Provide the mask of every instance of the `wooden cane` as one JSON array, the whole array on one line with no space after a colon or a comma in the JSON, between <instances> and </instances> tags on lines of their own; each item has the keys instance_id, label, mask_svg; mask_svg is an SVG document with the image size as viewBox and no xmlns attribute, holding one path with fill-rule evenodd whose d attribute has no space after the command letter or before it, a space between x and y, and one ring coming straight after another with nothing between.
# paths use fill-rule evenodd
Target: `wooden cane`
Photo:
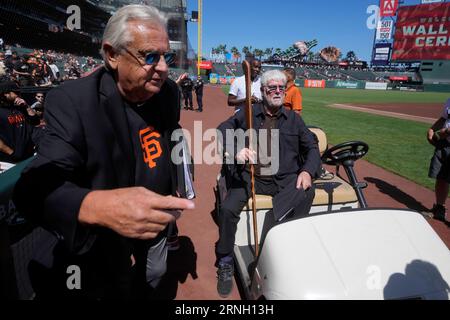
<instances>
[{"instance_id":1,"label":"wooden cane","mask_svg":"<svg viewBox=\"0 0 450 320\"><path fill-rule=\"evenodd\" d=\"M246 89L245 108L245 113L247 128L249 131L249 150L253 145L253 122L252 107L251 98L252 94L251 89L251 69L250 65L248 61L244 60L242 66L244 72ZM252 208L253 218L253 227L255 246L255 257L258 257L259 253L258 229L257 226L256 203L255 184L254 171L254 167L253 162L249 161L250 165L251 183Z\"/></svg>"}]
</instances>

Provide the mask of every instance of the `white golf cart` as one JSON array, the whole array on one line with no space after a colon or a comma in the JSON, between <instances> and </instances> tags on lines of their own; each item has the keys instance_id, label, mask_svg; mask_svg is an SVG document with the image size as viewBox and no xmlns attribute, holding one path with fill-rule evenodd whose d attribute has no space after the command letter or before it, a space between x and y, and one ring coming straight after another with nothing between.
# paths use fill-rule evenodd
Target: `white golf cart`
<instances>
[{"instance_id":1,"label":"white golf cart","mask_svg":"<svg viewBox=\"0 0 450 320\"><path fill-rule=\"evenodd\" d=\"M362 190L366 185L357 181L353 168L354 162L368 152L367 144L355 141L344 143L327 149L326 133L317 128L311 128L318 138L323 163L336 165L336 174L326 173L322 179L315 180L316 194L309 216L275 225L271 214L272 200L270 196L256 195L258 236L260 240L260 254L255 260L251 198L242 213L237 229L234 252L237 273L246 299L450 299L450 252L422 215L416 211L392 209L368 209ZM217 203L219 209L226 193L226 185L222 176L218 178ZM348 181L341 177L338 170L341 165L347 173Z\"/></svg>"}]
</instances>

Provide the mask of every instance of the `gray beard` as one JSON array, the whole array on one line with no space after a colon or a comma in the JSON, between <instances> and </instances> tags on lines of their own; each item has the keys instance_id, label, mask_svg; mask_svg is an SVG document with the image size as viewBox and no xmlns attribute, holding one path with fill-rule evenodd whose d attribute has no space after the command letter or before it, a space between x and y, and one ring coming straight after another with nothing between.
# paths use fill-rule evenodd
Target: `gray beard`
<instances>
[{"instance_id":1,"label":"gray beard","mask_svg":"<svg viewBox=\"0 0 450 320\"><path fill-rule=\"evenodd\" d=\"M275 103L271 102L264 94L263 96L263 103L266 108L272 113L276 113L278 110L283 104L283 99L279 102Z\"/></svg>"}]
</instances>

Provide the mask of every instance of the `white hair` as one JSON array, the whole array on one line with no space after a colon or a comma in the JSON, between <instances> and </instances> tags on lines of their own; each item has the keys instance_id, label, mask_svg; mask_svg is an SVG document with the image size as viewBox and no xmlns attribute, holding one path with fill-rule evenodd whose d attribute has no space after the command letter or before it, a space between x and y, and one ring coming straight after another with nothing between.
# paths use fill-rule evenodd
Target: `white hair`
<instances>
[{"instance_id":1,"label":"white hair","mask_svg":"<svg viewBox=\"0 0 450 320\"><path fill-rule=\"evenodd\" d=\"M121 8L112 16L110 18L105 28L102 41L101 53L106 63L106 56L103 47L104 43L108 42L115 50L122 51L129 43L133 41L132 37L129 31L128 22L135 20L142 21L150 21L160 25L167 29L167 16L156 8L148 5L128 5Z\"/></svg>"},{"instance_id":2,"label":"white hair","mask_svg":"<svg viewBox=\"0 0 450 320\"><path fill-rule=\"evenodd\" d=\"M273 69L275 70L270 70L263 73L261 77L261 86L266 86L269 81L274 80L282 81L284 86L285 84L286 86L287 80L286 76L283 72L279 70Z\"/></svg>"}]
</instances>

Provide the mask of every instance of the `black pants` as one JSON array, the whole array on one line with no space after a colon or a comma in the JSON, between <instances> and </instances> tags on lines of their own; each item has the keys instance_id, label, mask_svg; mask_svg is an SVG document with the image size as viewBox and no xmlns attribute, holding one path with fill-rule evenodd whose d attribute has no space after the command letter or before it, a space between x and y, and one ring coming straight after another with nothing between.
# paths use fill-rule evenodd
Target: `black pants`
<instances>
[{"instance_id":1,"label":"black pants","mask_svg":"<svg viewBox=\"0 0 450 320\"><path fill-rule=\"evenodd\" d=\"M196 97L198 106L198 110L202 111L203 107L203 101L202 103L203 94L200 94L196 93Z\"/></svg>"},{"instance_id":2,"label":"black pants","mask_svg":"<svg viewBox=\"0 0 450 320\"><path fill-rule=\"evenodd\" d=\"M185 108L188 108L193 109L193 102L192 91L183 91L183 96L184 100Z\"/></svg>"},{"instance_id":3,"label":"black pants","mask_svg":"<svg viewBox=\"0 0 450 320\"><path fill-rule=\"evenodd\" d=\"M297 175L293 174L288 176L282 180L263 181L257 178L255 180L255 189L257 194L260 194L273 196L273 215L276 222L288 212L289 219L293 219L308 215L311 207L315 192L313 187L306 191L304 189L296 189ZM219 222L219 239L216 245L216 256L219 259L232 253L235 240L235 235L241 212L251 195L250 173L243 171L240 180L233 178L231 188L228 193L221 206L218 220Z\"/></svg>"}]
</instances>

